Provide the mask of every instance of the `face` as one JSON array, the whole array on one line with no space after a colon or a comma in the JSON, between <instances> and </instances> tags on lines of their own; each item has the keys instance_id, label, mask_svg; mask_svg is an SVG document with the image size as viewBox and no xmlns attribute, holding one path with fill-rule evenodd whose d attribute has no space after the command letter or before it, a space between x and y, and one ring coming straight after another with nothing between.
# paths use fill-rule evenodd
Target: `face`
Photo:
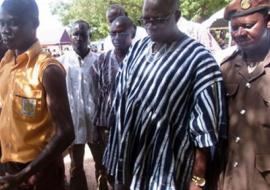
<instances>
[{"instance_id":1,"label":"face","mask_svg":"<svg viewBox=\"0 0 270 190\"><path fill-rule=\"evenodd\" d=\"M256 13L242 17L232 18L231 23L231 33L233 40L237 43L238 47L244 50L256 50L257 47L265 42L268 42L267 37L268 30L267 29L267 23L266 18L263 14L259 13Z\"/></svg>"},{"instance_id":2,"label":"face","mask_svg":"<svg viewBox=\"0 0 270 190\"><path fill-rule=\"evenodd\" d=\"M115 19L120 16L124 16L124 14L120 14L122 13L118 10L116 9L109 9L111 10L107 11L106 15L109 26L110 26Z\"/></svg>"},{"instance_id":3,"label":"face","mask_svg":"<svg viewBox=\"0 0 270 190\"><path fill-rule=\"evenodd\" d=\"M128 25L120 21L115 21L117 22L113 22L110 28L110 34L112 41L113 44L116 49L128 49L132 42L132 26L128 26Z\"/></svg>"},{"instance_id":4,"label":"face","mask_svg":"<svg viewBox=\"0 0 270 190\"><path fill-rule=\"evenodd\" d=\"M0 30L3 42L9 49L14 50L19 49L17 50L22 49L34 38L35 38L35 28L32 23L25 18L20 17L16 17L16 16L9 13L3 9L1 9L0 12Z\"/></svg>"},{"instance_id":5,"label":"face","mask_svg":"<svg viewBox=\"0 0 270 190\"><path fill-rule=\"evenodd\" d=\"M168 6L160 5L154 5L147 0L144 4L143 10L143 14L141 18L142 23L148 34L154 42L166 42L170 36L172 31L175 29L176 23L178 19L176 19L176 14L179 12L175 11L171 11L171 9L168 9Z\"/></svg>"},{"instance_id":6,"label":"face","mask_svg":"<svg viewBox=\"0 0 270 190\"><path fill-rule=\"evenodd\" d=\"M89 36L89 30L87 26L85 24L81 23L77 23L73 26L72 30L71 37L72 46L75 52L79 54L83 53L83 52L88 50Z\"/></svg>"}]
</instances>

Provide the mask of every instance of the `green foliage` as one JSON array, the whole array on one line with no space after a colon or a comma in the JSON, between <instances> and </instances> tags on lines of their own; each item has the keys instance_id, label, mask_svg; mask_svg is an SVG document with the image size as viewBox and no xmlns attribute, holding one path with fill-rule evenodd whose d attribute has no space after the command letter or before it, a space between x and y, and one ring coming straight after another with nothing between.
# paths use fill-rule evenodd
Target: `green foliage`
<instances>
[{"instance_id":1,"label":"green foliage","mask_svg":"<svg viewBox=\"0 0 270 190\"><path fill-rule=\"evenodd\" d=\"M195 0L197 1L191 0L182 0L181 5L181 9L183 17L184 16L188 19L193 20L198 22L202 21L206 19L211 15L226 5L230 0Z\"/></svg>"},{"instance_id":2,"label":"green foliage","mask_svg":"<svg viewBox=\"0 0 270 190\"><path fill-rule=\"evenodd\" d=\"M143 0L72 0L68 3L64 3L60 1L56 1L51 7L52 13L58 15L64 25L69 25L73 22L78 19L83 19L90 23L92 27L92 39L95 40L100 39L107 35L108 31L108 28L106 20L106 13L107 7L111 4L121 4L126 10L131 19L138 25L139 23L138 21L141 15ZM195 21L202 21L227 4L231 0L181 0L181 7L182 15L188 19L191 19Z\"/></svg>"}]
</instances>

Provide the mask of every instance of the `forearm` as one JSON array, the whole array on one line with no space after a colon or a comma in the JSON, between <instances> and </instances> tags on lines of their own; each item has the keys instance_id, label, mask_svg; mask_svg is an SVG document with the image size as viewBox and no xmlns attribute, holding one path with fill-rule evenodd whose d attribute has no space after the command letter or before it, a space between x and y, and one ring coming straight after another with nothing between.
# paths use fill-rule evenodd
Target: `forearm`
<instances>
[{"instance_id":1,"label":"forearm","mask_svg":"<svg viewBox=\"0 0 270 190\"><path fill-rule=\"evenodd\" d=\"M65 132L61 133L57 132L47 145L45 147L39 155L31 162L27 165L27 167L17 174L23 182L24 181L28 179L28 178L36 173L41 170L45 168L53 161L61 156L62 156L62 152L71 144L74 138L74 134L73 130L66 130Z\"/></svg>"},{"instance_id":2,"label":"forearm","mask_svg":"<svg viewBox=\"0 0 270 190\"><path fill-rule=\"evenodd\" d=\"M204 179L206 171L207 163L209 156L209 151L210 153L209 149L205 148L206 149L197 148L196 150L195 157L195 161L193 169L193 175L200 177L203 177Z\"/></svg>"},{"instance_id":3,"label":"forearm","mask_svg":"<svg viewBox=\"0 0 270 190\"><path fill-rule=\"evenodd\" d=\"M209 156L209 152L210 152L207 148L203 149L197 148L195 154L195 159L192 176L189 187L189 190L201 190L204 186L206 182L205 179L206 171L207 167L207 163Z\"/></svg>"},{"instance_id":4,"label":"forearm","mask_svg":"<svg viewBox=\"0 0 270 190\"><path fill-rule=\"evenodd\" d=\"M55 66L51 66L46 68L43 75L43 85L46 92L46 99L47 107L52 119L52 126L50 127L55 127L55 131L54 135L40 153L33 161L29 163L27 167L18 173L19 178L24 181L37 172L48 166L52 161L62 156L62 152L71 144L74 138L74 130L68 100L65 80L65 76L60 67Z\"/></svg>"}]
</instances>

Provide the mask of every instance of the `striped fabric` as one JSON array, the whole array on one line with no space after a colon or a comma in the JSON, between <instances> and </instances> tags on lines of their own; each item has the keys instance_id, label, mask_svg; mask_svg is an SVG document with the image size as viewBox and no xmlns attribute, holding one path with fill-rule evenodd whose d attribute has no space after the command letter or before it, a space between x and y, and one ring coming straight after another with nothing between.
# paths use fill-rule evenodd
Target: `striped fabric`
<instances>
[{"instance_id":1,"label":"striped fabric","mask_svg":"<svg viewBox=\"0 0 270 190\"><path fill-rule=\"evenodd\" d=\"M118 76L118 86L114 105L115 123L111 130L108 143L104 157L104 163L111 175L115 176L116 183L123 184L130 184L130 189L169 190L173 189L186 190L191 178L194 161L194 153L195 147L210 147L216 144L218 140L219 132L226 127L225 106L225 96L222 78L218 65L209 53L204 47L190 38L186 37L181 41L175 42L170 45L164 45L156 54L151 54L152 41L148 38L136 43L125 60L123 70Z\"/></svg>"},{"instance_id":2,"label":"striped fabric","mask_svg":"<svg viewBox=\"0 0 270 190\"><path fill-rule=\"evenodd\" d=\"M94 63L95 69L99 74L97 80L96 80L99 93L98 94L97 112L95 120L95 125L97 126L110 127L110 122L109 124L108 116L110 115L112 103L113 101L113 97L115 93L115 80L117 74L120 69L120 64L122 63L118 63L116 56L113 50L111 50L102 55L99 58L99 62Z\"/></svg>"}]
</instances>

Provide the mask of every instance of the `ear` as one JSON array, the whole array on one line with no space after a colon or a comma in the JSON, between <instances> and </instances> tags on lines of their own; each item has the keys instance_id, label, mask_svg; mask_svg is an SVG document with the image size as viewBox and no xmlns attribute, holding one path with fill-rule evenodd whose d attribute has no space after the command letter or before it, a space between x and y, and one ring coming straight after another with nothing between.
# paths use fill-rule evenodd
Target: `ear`
<instances>
[{"instance_id":1,"label":"ear","mask_svg":"<svg viewBox=\"0 0 270 190\"><path fill-rule=\"evenodd\" d=\"M175 13L175 19L177 23L180 18L181 16L181 11L180 10L176 10Z\"/></svg>"},{"instance_id":2,"label":"ear","mask_svg":"<svg viewBox=\"0 0 270 190\"><path fill-rule=\"evenodd\" d=\"M270 29L270 16L268 16L267 23L267 28Z\"/></svg>"},{"instance_id":3,"label":"ear","mask_svg":"<svg viewBox=\"0 0 270 190\"><path fill-rule=\"evenodd\" d=\"M132 30L132 39L134 39L136 34L137 29L136 25L133 25Z\"/></svg>"},{"instance_id":4,"label":"ear","mask_svg":"<svg viewBox=\"0 0 270 190\"><path fill-rule=\"evenodd\" d=\"M264 14L264 18L266 23L266 26L269 30L270 28L270 14L266 14L265 16Z\"/></svg>"},{"instance_id":5,"label":"ear","mask_svg":"<svg viewBox=\"0 0 270 190\"><path fill-rule=\"evenodd\" d=\"M40 24L38 19L35 19L33 22L34 27L37 28L38 28L39 24Z\"/></svg>"}]
</instances>

